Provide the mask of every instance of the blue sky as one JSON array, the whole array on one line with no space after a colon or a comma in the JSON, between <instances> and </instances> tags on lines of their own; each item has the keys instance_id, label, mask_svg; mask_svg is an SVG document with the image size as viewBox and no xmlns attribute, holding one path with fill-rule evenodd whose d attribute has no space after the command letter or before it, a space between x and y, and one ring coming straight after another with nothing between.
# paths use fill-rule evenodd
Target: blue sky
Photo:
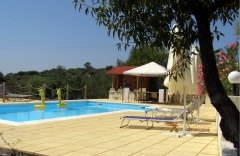
<instances>
[{"instance_id":1,"label":"blue sky","mask_svg":"<svg viewBox=\"0 0 240 156\"><path fill-rule=\"evenodd\" d=\"M129 54L129 50L125 51L118 51L116 45L119 41L108 36L105 28L97 26L95 21L91 16L87 16L83 13L79 13L74 7L71 0L0 0L0 71L4 74L32 70L40 71L57 67L59 64L67 68L83 67L85 62L91 62L92 66L96 68L100 68L109 65L115 65L117 59L126 60ZM214 42L214 48L222 48L229 43L235 40L233 25L224 27L220 25L219 29L226 35L219 40L221 41Z\"/></svg>"}]
</instances>

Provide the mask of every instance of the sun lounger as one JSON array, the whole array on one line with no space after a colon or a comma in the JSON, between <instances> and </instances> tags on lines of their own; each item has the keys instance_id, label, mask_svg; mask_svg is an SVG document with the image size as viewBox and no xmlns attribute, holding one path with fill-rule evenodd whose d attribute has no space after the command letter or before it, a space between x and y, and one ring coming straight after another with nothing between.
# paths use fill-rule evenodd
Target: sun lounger
<instances>
[{"instance_id":1,"label":"sun lounger","mask_svg":"<svg viewBox=\"0 0 240 156\"><path fill-rule=\"evenodd\" d=\"M178 116L179 114L183 114L183 109L174 108L170 108L156 107L151 107L153 108L149 108L145 110L145 115L146 117L148 113L152 113L151 117L152 115L152 117L156 116L154 117L158 116L157 113L159 114L159 112L161 116Z\"/></svg>"},{"instance_id":2,"label":"sun lounger","mask_svg":"<svg viewBox=\"0 0 240 156\"><path fill-rule=\"evenodd\" d=\"M152 108L146 109L145 114L146 117L148 113L152 113L152 116L157 116L157 113L160 113L166 115L177 115L185 110L181 108L168 108L158 107L154 107ZM193 114L193 112L199 110L199 109L204 102L204 98L202 98L194 97L192 101L191 101L189 105L187 105L186 112L187 115L191 114L192 118L193 119L194 119Z\"/></svg>"},{"instance_id":3,"label":"sun lounger","mask_svg":"<svg viewBox=\"0 0 240 156\"><path fill-rule=\"evenodd\" d=\"M33 95L19 94L14 94L10 93L8 89L7 90L6 86L0 85L0 97L8 99L11 98L27 98L32 96ZM5 87L5 89L2 88Z\"/></svg>"},{"instance_id":4,"label":"sun lounger","mask_svg":"<svg viewBox=\"0 0 240 156\"><path fill-rule=\"evenodd\" d=\"M149 123L147 122L152 122L152 128L153 126L153 122L164 122L168 125L171 125L172 127L171 131L175 130L176 132L177 130L177 123L182 122L183 120L184 109L174 108L168 108L158 107L154 107L152 108L146 108L145 115L146 116L125 116L121 117L122 121L120 128L127 126L128 126L130 121L132 120L136 120L147 123L147 129L149 129ZM200 108L204 101L200 98L196 98L196 96L193 100L187 107L186 113L188 114L192 114L194 110L196 110ZM128 119L128 123L127 124L123 126L123 122ZM151 112L152 113L151 117L148 117L147 114ZM190 130L190 127L187 118L187 124Z\"/></svg>"},{"instance_id":5,"label":"sun lounger","mask_svg":"<svg viewBox=\"0 0 240 156\"><path fill-rule=\"evenodd\" d=\"M16 94L9 93L5 95L7 98L25 98L33 96L31 95L17 94Z\"/></svg>"},{"instance_id":6,"label":"sun lounger","mask_svg":"<svg viewBox=\"0 0 240 156\"><path fill-rule=\"evenodd\" d=\"M131 120L137 120L141 122L146 122L147 124L146 130L147 129L148 131L149 127L149 122L153 123L152 124L151 128L152 126L153 128L153 124L154 122L158 123L160 122L164 122L168 125L172 126L172 129L169 131L172 132L173 130L177 132L178 131L177 128L177 123L182 122L182 119L180 118L183 113L183 112L176 117L155 117L151 116L153 117L141 116L125 116L121 117L122 121L120 127L120 128L128 126ZM125 125L123 125L123 124L125 120L128 120L128 123Z\"/></svg>"}]
</instances>

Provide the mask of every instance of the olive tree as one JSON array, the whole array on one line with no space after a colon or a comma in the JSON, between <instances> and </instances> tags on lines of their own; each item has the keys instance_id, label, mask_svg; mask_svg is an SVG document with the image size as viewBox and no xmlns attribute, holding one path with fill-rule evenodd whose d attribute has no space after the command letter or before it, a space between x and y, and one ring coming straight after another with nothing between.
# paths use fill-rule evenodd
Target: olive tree
<instances>
[{"instance_id":1,"label":"olive tree","mask_svg":"<svg viewBox=\"0 0 240 156\"><path fill-rule=\"evenodd\" d=\"M199 43L200 49L200 55L203 66L203 72L205 85L212 104L222 117L220 124L221 129L226 140L231 141L236 149L239 150L239 112L234 104L227 95L221 82L219 76L214 55L213 40L215 38L219 39L221 37L222 33L218 31L217 22L220 22L224 24L228 23L232 24L238 16L239 0L94 0L85 2L85 0L74 0L74 4L77 9L91 15L96 20L97 24L106 27L110 36L117 37L124 43L125 48L129 45L133 45L137 47L144 45L155 47L170 47L171 44L174 48L174 54L178 55L183 60L187 60L177 67L174 74L179 76L186 66L185 64L190 60L189 56L184 49L189 49L193 43ZM171 32L172 28L174 24L177 24L179 31ZM120 42L119 46L123 44Z\"/></svg>"}]
</instances>

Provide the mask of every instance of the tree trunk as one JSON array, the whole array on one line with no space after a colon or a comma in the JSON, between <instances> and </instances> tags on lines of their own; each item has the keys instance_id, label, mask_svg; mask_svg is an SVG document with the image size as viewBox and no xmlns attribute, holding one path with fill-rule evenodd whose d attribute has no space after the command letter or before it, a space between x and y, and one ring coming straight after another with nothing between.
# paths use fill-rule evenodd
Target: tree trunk
<instances>
[{"instance_id":1,"label":"tree trunk","mask_svg":"<svg viewBox=\"0 0 240 156\"><path fill-rule=\"evenodd\" d=\"M208 93L212 104L216 109L220 115L221 116L220 127L222 131L223 135L224 138L229 141L233 143L235 148L239 151L239 112L237 108L227 95L221 82L219 78L218 70L217 69L215 57L213 49L213 39L211 35L209 15L208 16L207 11L202 11L196 15L195 16L197 22L199 35L200 52L200 56L202 61L203 72L205 84Z\"/></svg>"}]
</instances>

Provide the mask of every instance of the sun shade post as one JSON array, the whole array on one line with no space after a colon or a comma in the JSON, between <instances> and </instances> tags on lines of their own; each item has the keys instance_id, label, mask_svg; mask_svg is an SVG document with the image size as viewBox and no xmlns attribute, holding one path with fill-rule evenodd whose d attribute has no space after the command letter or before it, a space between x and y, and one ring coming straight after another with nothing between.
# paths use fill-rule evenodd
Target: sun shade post
<instances>
[{"instance_id":1,"label":"sun shade post","mask_svg":"<svg viewBox=\"0 0 240 156\"><path fill-rule=\"evenodd\" d=\"M184 108L183 112L184 110L183 119L183 130L182 134L177 137L182 137L186 135L186 131L187 127L186 128L187 120L186 122L187 118L186 108L187 110L186 103L187 103L186 96L187 92L186 94L186 84L184 84L183 87L183 94L184 98L183 96L184 100L183 98L184 102Z\"/></svg>"},{"instance_id":2,"label":"sun shade post","mask_svg":"<svg viewBox=\"0 0 240 156\"><path fill-rule=\"evenodd\" d=\"M187 118L186 111L187 108L186 107L187 100L186 99L186 85L182 86L184 87L184 120L183 131L183 135L187 134L186 133L186 122Z\"/></svg>"}]
</instances>

